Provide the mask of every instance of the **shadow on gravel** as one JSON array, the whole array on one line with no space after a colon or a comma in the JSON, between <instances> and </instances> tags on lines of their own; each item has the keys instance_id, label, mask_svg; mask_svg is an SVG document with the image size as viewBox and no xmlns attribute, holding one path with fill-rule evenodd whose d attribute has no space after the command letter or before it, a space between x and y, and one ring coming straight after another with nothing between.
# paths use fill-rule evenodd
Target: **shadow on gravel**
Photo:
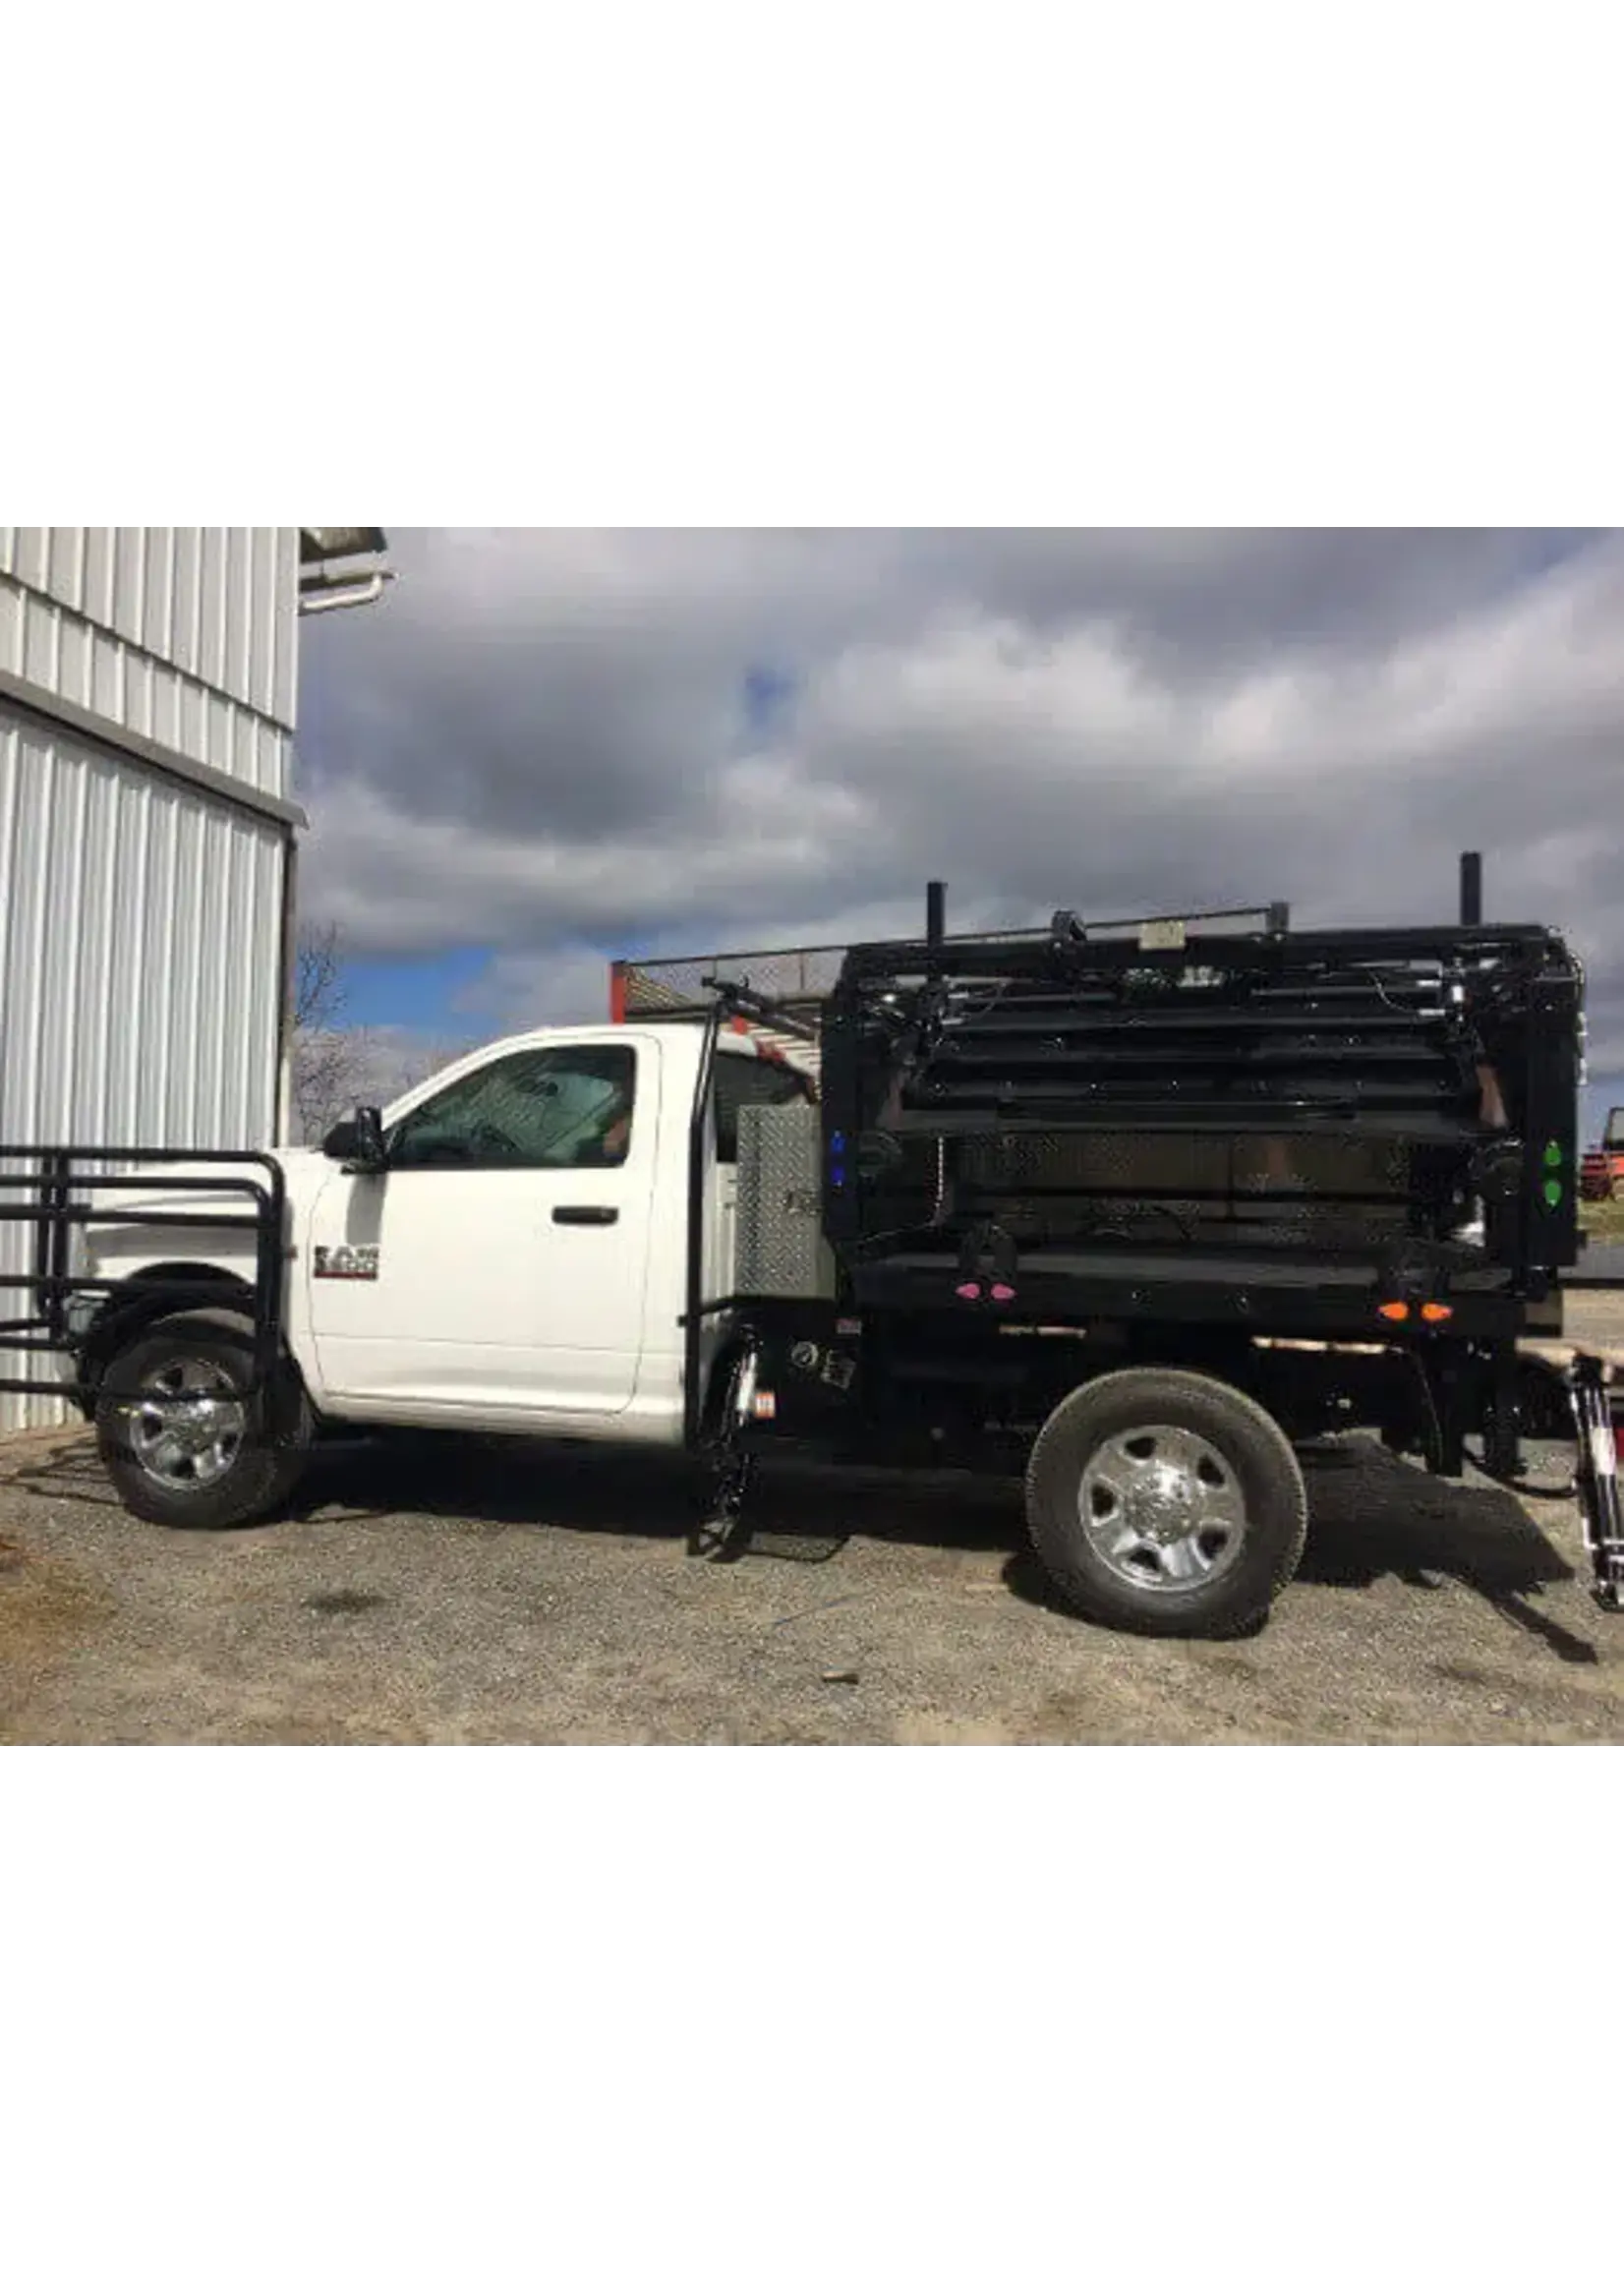
<instances>
[{"instance_id":1,"label":"shadow on gravel","mask_svg":"<svg viewBox=\"0 0 1624 2274\"><path fill-rule=\"evenodd\" d=\"M683 1543L693 1516L693 1472L682 1460L663 1454L434 1438L419 1446L391 1440L324 1452L290 1512L316 1524L411 1514L501 1525L537 1523L584 1532ZM987 1549L1021 1538L1019 1487L951 1474L899 1477L777 1458L763 1468L755 1492L760 1529L747 1560L778 1557L797 1561L828 1560L855 1534L880 1541Z\"/></svg>"},{"instance_id":2,"label":"shadow on gravel","mask_svg":"<svg viewBox=\"0 0 1624 2274\"><path fill-rule=\"evenodd\" d=\"M1567 1663L1595 1663L1597 1652L1530 1600L1576 1573L1510 1492L1484 1484L1451 1484L1424 1475L1367 1440L1305 1448L1311 1522L1298 1584L1358 1591L1388 1575L1426 1591L1452 1580L1468 1588ZM288 1514L316 1525L412 1515L496 1526L530 1523L671 1543L679 1550L691 1518L690 1471L669 1456L425 1435L324 1447ZM746 1559L829 1560L854 1536L895 1544L1009 1552L1002 1576L1017 1597L1056 1611L1068 1608L1025 1545L1019 1485L1004 1480L822 1468L785 1459L764 1467L757 1489L761 1531ZM108 1504L113 1494L88 1441L58 1446L10 1478L12 1488L51 1499Z\"/></svg>"},{"instance_id":3,"label":"shadow on gravel","mask_svg":"<svg viewBox=\"0 0 1624 2274\"><path fill-rule=\"evenodd\" d=\"M1596 1648L1531 1602L1550 1584L1572 1582L1576 1572L1509 1491L1486 1484L1452 1484L1419 1471L1372 1443L1354 1441L1300 1449L1309 1499L1309 1531L1295 1584L1360 1591L1390 1575L1418 1590L1434 1592L1450 1579L1474 1592L1510 1623L1542 1643L1565 1664L1598 1663ZM1063 1602L1029 1554L1014 1557L1006 1575L1014 1591L1050 1608L1063 1608Z\"/></svg>"},{"instance_id":4,"label":"shadow on gravel","mask_svg":"<svg viewBox=\"0 0 1624 2274\"><path fill-rule=\"evenodd\" d=\"M58 1443L8 1468L0 1484L0 1488L36 1498L108 1506L116 1497L91 1439L86 1438Z\"/></svg>"},{"instance_id":5,"label":"shadow on gravel","mask_svg":"<svg viewBox=\"0 0 1624 2274\"><path fill-rule=\"evenodd\" d=\"M115 1508L118 1496L92 1440L87 1437L58 1444L0 1476L0 1489L57 1503ZM301 1511L296 1509L278 1511L238 1529L247 1533L269 1529Z\"/></svg>"},{"instance_id":6,"label":"shadow on gravel","mask_svg":"<svg viewBox=\"0 0 1624 2274\"><path fill-rule=\"evenodd\" d=\"M1340 1588L1361 1588L1389 1573L1415 1588L1435 1589L1448 1577L1473 1590L1511 1623L1542 1642L1565 1663L1597 1663L1596 1649L1530 1602L1551 1584L1573 1581L1576 1572L1509 1490L1482 1481L1456 1485L1420 1473L1377 1446L1352 1444L1308 1449L1304 1456L1312 1518L1299 1581ZM1578 1506L1567 1501L1564 1506L1578 1538Z\"/></svg>"}]
</instances>

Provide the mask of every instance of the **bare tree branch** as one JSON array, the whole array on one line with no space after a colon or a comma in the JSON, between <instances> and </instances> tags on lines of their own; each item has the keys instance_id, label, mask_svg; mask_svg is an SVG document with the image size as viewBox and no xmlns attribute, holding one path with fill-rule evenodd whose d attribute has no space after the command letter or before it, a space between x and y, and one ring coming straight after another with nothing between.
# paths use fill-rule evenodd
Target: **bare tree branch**
<instances>
[{"instance_id":1,"label":"bare tree branch","mask_svg":"<svg viewBox=\"0 0 1624 2274\"><path fill-rule=\"evenodd\" d=\"M395 1069L394 1094L402 1095L454 1064L467 1054L470 1045L435 1042L409 1052L400 1059Z\"/></svg>"},{"instance_id":2,"label":"bare tree branch","mask_svg":"<svg viewBox=\"0 0 1624 2274\"><path fill-rule=\"evenodd\" d=\"M363 1101L369 1082L371 1048L364 1030L339 1023L349 999L344 975L342 936L336 924L321 926L303 926L298 936L292 1058L292 1089L297 1135L304 1143L316 1143L354 1104Z\"/></svg>"},{"instance_id":3,"label":"bare tree branch","mask_svg":"<svg viewBox=\"0 0 1624 2274\"><path fill-rule=\"evenodd\" d=\"M340 931L335 922L321 927L305 925L298 936L294 1020L296 1033L330 1029L347 1006L348 995L343 973Z\"/></svg>"},{"instance_id":4,"label":"bare tree branch","mask_svg":"<svg viewBox=\"0 0 1624 2274\"><path fill-rule=\"evenodd\" d=\"M383 1102L402 1095L464 1055L469 1045L427 1038L418 1041L342 1022L349 1002L343 936L337 924L302 926L298 937L292 1058L292 1100L297 1141L315 1143L359 1103Z\"/></svg>"}]
</instances>

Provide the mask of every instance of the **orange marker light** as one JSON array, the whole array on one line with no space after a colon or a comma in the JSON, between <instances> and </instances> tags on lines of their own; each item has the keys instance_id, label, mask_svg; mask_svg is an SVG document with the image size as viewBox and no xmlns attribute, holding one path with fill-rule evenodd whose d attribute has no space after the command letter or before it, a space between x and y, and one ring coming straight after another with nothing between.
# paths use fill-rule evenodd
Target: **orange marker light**
<instances>
[{"instance_id":1,"label":"orange marker light","mask_svg":"<svg viewBox=\"0 0 1624 2274\"><path fill-rule=\"evenodd\" d=\"M1434 1323L1447 1319L1453 1315L1452 1306L1436 1302L1428 1302L1421 1306L1421 1314L1423 1320Z\"/></svg>"},{"instance_id":2,"label":"orange marker light","mask_svg":"<svg viewBox=\"0 0 1624 2274\"><path fill-rule=\"evenodd\" d=\"M1399 1323L1405 1320L1410 1316L1410 1308L1407 1302L1395 1301L1378 1306L1379 1315Z\"/></svg>"}]
</instances>

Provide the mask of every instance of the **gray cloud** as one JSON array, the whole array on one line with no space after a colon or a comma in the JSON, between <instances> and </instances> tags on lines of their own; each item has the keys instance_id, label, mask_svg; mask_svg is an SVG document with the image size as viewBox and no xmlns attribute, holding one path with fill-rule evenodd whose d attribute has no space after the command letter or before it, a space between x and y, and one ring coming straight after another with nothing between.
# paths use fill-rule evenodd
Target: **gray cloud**
<instances>
[{"instance_id":1,"label":"gray cloud","mask_svg":"<svg viewBox=\"0 0 1624 2274\"><path fill-rule=\"evenodd\" d=\"M313 904L375 953L484 944L497 957L478 1009L502 1020L570 1010L609 951L856 936L914 916L926 875L950 878L957 920L1023 921L1063 903L1109 914L1218 900L1291 899L1303 921L1446 915L1460 847L1484 848L1490 909L1564 924L1591 965L1596 1074L1624 1079L1624 923L1612 878L1612 833L1624 725L1624 540L1574 532L395 532L400 581L382 607L308 626L302 762L316 828L305 867Z\"/></svg>"}]
</instances>

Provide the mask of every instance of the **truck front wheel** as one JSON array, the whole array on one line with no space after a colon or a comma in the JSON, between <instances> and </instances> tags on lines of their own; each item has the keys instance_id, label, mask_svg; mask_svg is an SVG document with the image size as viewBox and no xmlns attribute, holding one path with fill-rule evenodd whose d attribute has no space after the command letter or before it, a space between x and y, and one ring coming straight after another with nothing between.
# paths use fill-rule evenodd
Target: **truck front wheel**
<instances>
[{"instance_id":1,"label":"truck front wheel","mask_svg":"<svg viewBox=\"0 0 1624 2274\"><path fill-rule=\"evenodd\" d=\"M98 1443L104 1464L125 1506L143 1521L174 1529L226 1530L267 1514L287 1498L304 1471L311 1435L311 1414L299 1384L288 1382L278 1400L280 1428L273 1433L257 1417L258 1401L249 1394L254 1376L254 1340L246 1318L229 1312L200 1312L165 1317L119 1351L107 1366L97 1409Z\"/></svg>"},{"instance_id":2,"label":"truck front wheel","mask_svg":"<svg viewBox=\"0 0 1624 2274\"><path fill-rule=\"evenodd\" d=\"M1223 1638L1257 1626L1298 1566L1306 1530L1306 1493L1302 1471L1288 1437L1260 1405L1221 1380L1191 1372L1148 1368L1124 1370L1082 1385L1054 1410L1033 1447L1026 1478L1027 1523L1035 1549L1058 1589L1084 1614L1111 1627L1159 1636Z\"/></svg>"}]
</instances>

